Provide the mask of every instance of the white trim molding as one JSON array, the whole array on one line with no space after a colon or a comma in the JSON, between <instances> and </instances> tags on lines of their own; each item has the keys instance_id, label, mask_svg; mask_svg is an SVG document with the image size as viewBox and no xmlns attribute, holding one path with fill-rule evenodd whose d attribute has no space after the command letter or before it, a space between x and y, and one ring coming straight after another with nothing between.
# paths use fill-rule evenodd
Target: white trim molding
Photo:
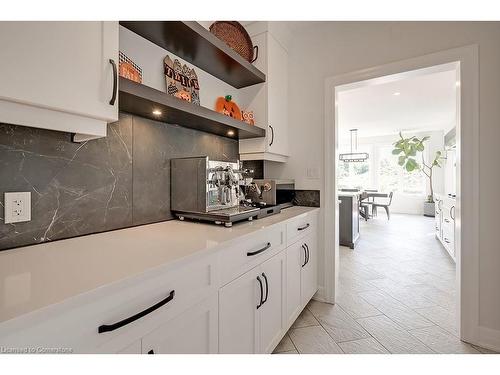
<instances>
[{"instance_id":1,"label":"white trim molding","mask_svg":"<svg viewBox=\"0 0 500 375\"><path fill-rule=\"evenodd\" d=\"M257 160L273 161L276 162L284 163L288 160L288 156L277 154L267 152L264 152L260 153L244 153L240 154L240 161Z\"/></svg>"},{"instance_id":2,"label":"white trim molding","mask_svg":"<svg viewBox=\"0 0 500 375\"><path fill-rule=\"evenodd\" d=\"M500 330L496 330L482 326L479 326L479 338L477 342L478 346L498 352L500 349Z\"/></svg>"},{"instance_id":3,"label":"white trim molding","mask_svg":"<svg viewBox=\"0 0 500 375\"><path fill-rule=\"evenodd\" d=\"M336 170L338 142L337 128L336 93L341 85L352 87L368 80L384 80L397 78L399 74L422 74L422 70L435 72L455 66L460 73L460 90L457 91L460 115L460 121L457 125L457 139L459 143L457 179L456 232L457 257L458 313L460 338L465 341L498 350L500 341L498 333L479 326L479 159L479 78L478 45L469 45L357 71L328 78L325 83L325 125L324 129L325 149L324 157L325 171L324 193L322 199L324 226L325 275L324 296L328 302L334 303L337 285L339 260L338 237L338 204Z\"/></svg>"}]
</instances>

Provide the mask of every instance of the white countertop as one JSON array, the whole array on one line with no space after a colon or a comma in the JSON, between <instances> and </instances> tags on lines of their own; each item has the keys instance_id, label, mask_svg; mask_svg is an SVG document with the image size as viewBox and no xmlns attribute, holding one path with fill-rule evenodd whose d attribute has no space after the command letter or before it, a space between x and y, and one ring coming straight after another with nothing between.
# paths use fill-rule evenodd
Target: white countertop
<instances>
[{"instance_id":1,"label":"white countertop","mask_svg":"<svg viewBox=\"0 0 500 375\"><path fill-rule=\"evenodd\" d=\"M317 208L295 206L283 210L280 214L254 221L234 224L231 229L211 224L175 220L113 231L24 247L0 252L0 284L4 292L0 295L0 322L58 302L105 285L143 273L153 268L185 259L197 254L215 249L226 243L259 230L311 211L318 210Z\"/></svg>"}]
</instances>

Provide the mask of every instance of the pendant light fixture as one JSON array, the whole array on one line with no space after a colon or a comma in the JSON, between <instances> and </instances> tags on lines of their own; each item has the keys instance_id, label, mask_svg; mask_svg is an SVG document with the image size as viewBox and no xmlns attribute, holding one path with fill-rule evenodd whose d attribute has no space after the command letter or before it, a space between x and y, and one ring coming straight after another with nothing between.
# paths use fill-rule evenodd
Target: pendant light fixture
<instances>
[{"instance_id":1,"label":"pendant light fixture","mask_svg":"<svg viewBox=\"0 0 500 375\"><path fill-rule=\"evenodd\" d=\"M357 152L358 143L358 139L357 134L358 129L350 129L350 144L351 152L349 153L345 153L339 154L339 159L340 161L349 162L361 162L365 161L369 158L369 154L365 152L359 153L361 152ZM354 153L353 150L353 137L355 142Z\"/></svg>"}]
</instances>

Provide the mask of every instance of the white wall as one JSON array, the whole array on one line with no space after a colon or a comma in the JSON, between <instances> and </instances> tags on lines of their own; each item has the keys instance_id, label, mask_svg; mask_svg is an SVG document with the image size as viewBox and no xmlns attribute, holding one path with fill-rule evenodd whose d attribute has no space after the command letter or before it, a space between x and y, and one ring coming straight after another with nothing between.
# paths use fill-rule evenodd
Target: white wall
<instances>
[{"instance_id":1,"label":"white wall","mask_svg":"<svg viewBox=\"0 0 500 375\"><path fill-rule=\"evenodd\" d=\"M500 22L317 22L313 28L302 27L295 32L289 53L289 111L291 156L288 163L282 166L266 162L267 174L295 178L297 189L324 189L323 173L319 179L307 179L306 168L317 167L323 172L324 140L323 132L324 120L324 87L326 78L336 75L470 44L479 44L480 92L480 200L479 204L480 214L480 325L500 332L500 246L497 235L498 212L500 212L500 201L497 197L500 179L497 142L500 137L500 41Z\"/></svg>"}]
</instances>

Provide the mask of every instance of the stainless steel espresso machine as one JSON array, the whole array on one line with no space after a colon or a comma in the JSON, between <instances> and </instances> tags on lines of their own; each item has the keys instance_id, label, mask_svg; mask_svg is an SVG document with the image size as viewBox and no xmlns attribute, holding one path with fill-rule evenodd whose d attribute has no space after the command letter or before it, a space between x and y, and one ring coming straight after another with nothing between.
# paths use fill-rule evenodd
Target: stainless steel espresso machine
<instances>
[{"instance_id":1,"label":"stainless steel espresso machine","mask_svg":"<svg viewBox=\"0 0 500 375\"><path fill-rule=\"evenodd\" d=\"M230 227L234 221L251 220L259 214L259 208L239 205L245 198L245 186L251 183L251 179L245 178L246 171L241 169L239 163L226 162L209 160L206 156L174 159L171 160L171 210L181 220L187 218L213 222Z\"/></svg>"}]
</instances>

